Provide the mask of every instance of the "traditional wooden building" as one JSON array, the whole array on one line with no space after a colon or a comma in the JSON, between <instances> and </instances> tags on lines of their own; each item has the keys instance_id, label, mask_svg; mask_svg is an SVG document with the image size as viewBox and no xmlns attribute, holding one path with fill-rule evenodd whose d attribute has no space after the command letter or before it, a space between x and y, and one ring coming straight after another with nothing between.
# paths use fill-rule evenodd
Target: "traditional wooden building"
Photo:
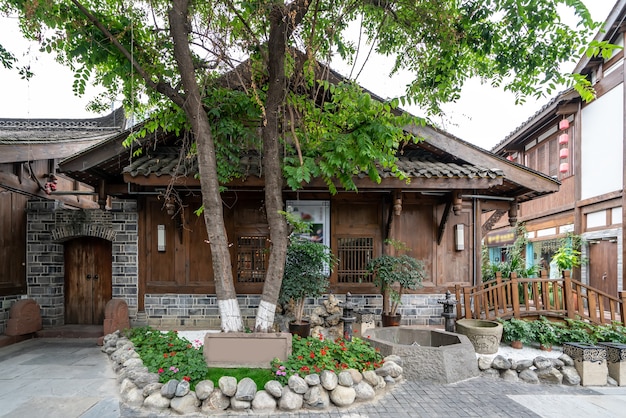
<instances>
[{"instance_id":1,"label":"traditional wooden building","mask_svg":"<svg viewBox=\"0 0 626 418\"><path fill-rule=\"evenodd\" d=\"M624 90L624 51L620 48L608 59L583 57L573 72L586 75L596 91L596 99L586 104L574 90L566 91L554 98L527 121L494 147L493 152L516 163L539 171L560 181L562 185L558 192L520 205L518 219L524 222L531 242L527 249L528 261L546 267L559 244L559 239L571 232L584 237L583 255L589 262L574 272L574 276L593 287L615 296L624 288L623 282L624 272L623 256L625 247L623 233L625 195L623 191L626 175L624 160L626 137L624 105L626 98ZM624 47L624 21L626 17L626 1L619 0L614 7L595 39ZM486 238L486 244L491 247L492 262L508 243L501 241L512 234L504 215Z\"/></svg>"},{"instance_id":2,"label":"traditional wooden building","mask_svg":"<svg viewBox=\"0 0 626 418\"><path fill-rule=\"evenodd\" d=\"M218 306L215 296L210 254L203 217L193 214L201 204L199 181L193 177L197 170L194 160L180 160L176 145L179 138L165 135L145 148L141 156L135 157L122 144L127 131L62 161L59 166L64 175L91 186L101 196L107 196L107 204L99 209L70 211L53 204L32 206L28 217L28 232L55 243L44 275L40 265L28 264L26 273L31 287L50 286L65 296L49 304L40 302L45 322L50 326L72 323L98 323L100 316L95 301L110 296L127 300L132 321L163 327L189 326L219 328ZM331 278L331 291L339 295L351 292L359 309L379 313L383 301L365 268L367 261L383 253L383 240L388 237L406 242L412 256L425 261L428 275L423 288L404 297L400 311L405 324L441 324L441 305L437 303L447 289L457 284L471 284L480 278L480 252L483 229L480 213L495 208L508 210L514 218L518 204L558 190L559 182L548 176L521 166L431 127L414 127L412 133L424 138L423 142L405 147L398 166L411 178L409 184L381 171L383 181L377 185L365 177L356 179L359 193L342 190L332 196L322 182L314 180L298 191L283 187L286 210L301 213L315 224L315 233L329 245L340 261ZM263 182L259 158L252 157L245 160L248 177L230 182L222 195L228 236L231 243L232 268L242 314L251 323L258 305L270 248L263 204ZM167 188L173 188L175 199L165 200ZM35 248L35 242L28 241L29 252Z\"/></svg>"},{"instance_id":3,"label":"traditional wooden building","mask_svg":"<svg viewBox=\"0 0 626 418\"><path fill-rule=\"evenodd\" d=\"M52 242L42 240L33 245L27 258L27 205L48 204L70 211L96 209L98 205L92 187L58 173L58 161L94 145L116 133L121 133L125 128L123 111L116 111L105 117L89 119L0 119L0 266L0 335L4 332L10 306L17 300L27 297L36 297L40 300L62 296L62 292L53 296L41 281L37 286L27 285L27 266L34 266L41 262L43 270L39 273L46 276L49 272L45 266Z\"/></svg>"}]
</instances>

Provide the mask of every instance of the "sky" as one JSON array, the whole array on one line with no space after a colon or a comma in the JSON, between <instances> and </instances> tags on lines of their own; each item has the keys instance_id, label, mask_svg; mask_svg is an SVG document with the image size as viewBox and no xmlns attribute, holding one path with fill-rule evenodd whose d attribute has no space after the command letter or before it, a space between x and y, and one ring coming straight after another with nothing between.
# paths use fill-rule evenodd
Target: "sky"
<instances>
[{"instance_id":1,"label":"sky","mask_svg":"<svg viewBox=\"0 0 626 418\"><path fill-rule=\"evenodd\" d=\"M20 36L15 19L0 18L0 44L15 54L20 61L20 65L28 64L35 75L31 80L22 80L15 70L7 70L0 66L0 81L3 92L0 101L0 118L91 118L105 115L88 112L85 108L90 98L99 92L94 88L88 88L84 97L76 97L72 91L73 73L68 69L55 62L50 55L38 53L38 45L27 42ZM524 105L515 105L514 95L481 83L476 80L470 80L464 87L460 98L456 103L444 105L445 117L432 119L442 128L459 138L487 149L491 149L541 108L551 98L547 98L537 101L529 97ZM382 59L374 65L368 65L357 81L367 89L384 98L388 98L403 94L407 80L386 77L389 69L384 65L390 61ZM594 20L604 21L615 4L615 0L583 0L589 9ZM417 110L407 108L411 113L420 114Z\"/></svg>"}]
</instances>

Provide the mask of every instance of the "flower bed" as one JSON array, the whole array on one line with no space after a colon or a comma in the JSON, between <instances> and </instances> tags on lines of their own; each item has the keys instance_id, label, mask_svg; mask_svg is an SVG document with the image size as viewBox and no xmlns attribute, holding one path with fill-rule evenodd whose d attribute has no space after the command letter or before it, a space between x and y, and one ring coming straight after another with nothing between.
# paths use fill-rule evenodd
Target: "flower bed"
<instances>
[{"instance_id":1,"label":"flower bed","mask_svg":"<svg viewBox=\"0 0 626 418\"><path fill-rule=\"evenodd\" d=\"M103 349L114 363L114 367L120 376L122 401L129 407L161 411L169 409L178 414L208 413L225 410L249 410L266 412L278 409L282 411L293 411L301 408L324 409L332 405L342 407L370 400L387 387L402 378L401 360L394 356L382 361L372 348L357 339L355 347L342 341L333 342L320 339L294 339L294 355L284 362L276 361L272 363L274 378L259 388L251 378L244 378L238 381L234 377L222 376L216 384L210 380L194 380L204 373L199 365L194 362L194 370L185 367L182 363L170 364L173 359L195 358L196 354L181 354L186 352L202 354L200 349L195 349L192 344L184 340L173 338L176 334L164 333L164 342L157 341L147 358L150 363L160 358L161 363L155 371L155 365L145 364L132 341L118 333L105 335ZM356 358L367 359L370 363L370 369L362 372L352 367ZM344 361L329 361L325 363L324 357L332 358L338 352L346 357ZM166 350L177 349L182 351L161 353L155 347ZM144 340L159 339L157 335L150 333ZM307 369L321 372L307 374ZM383 365L374 371L374 365Z\"/></svg>"}]
</instances>

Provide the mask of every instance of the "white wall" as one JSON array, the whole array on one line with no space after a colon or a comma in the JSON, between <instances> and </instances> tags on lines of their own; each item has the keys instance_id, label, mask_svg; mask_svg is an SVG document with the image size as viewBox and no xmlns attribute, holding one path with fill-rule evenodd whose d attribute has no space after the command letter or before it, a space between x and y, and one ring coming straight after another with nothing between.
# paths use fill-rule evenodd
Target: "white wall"
<instances>
[{"instance_id":1,"label":"white wall","mask_svg":"<svg viewBox=\"0 0 626 418\"><path fill-rule=\"evenodd\" d=\"M581 170L581 198L585 199L622 189L623 177L623 84L621 84L582 109Z\"/></svg>"}]
</instances>

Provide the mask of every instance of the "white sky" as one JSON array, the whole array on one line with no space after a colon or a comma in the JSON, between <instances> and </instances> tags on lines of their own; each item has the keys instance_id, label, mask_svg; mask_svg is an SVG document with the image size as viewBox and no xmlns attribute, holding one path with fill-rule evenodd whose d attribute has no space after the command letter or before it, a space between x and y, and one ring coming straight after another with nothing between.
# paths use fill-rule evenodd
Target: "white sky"
<instances>
[{"instance_id":1,"label":"white sky","mask_svg":"<svg viewBox=\"0 0 626 418\"><path fill-rule=\"evenodd\" d=\"M0 66L0 81L3 93L0 100L0 118L86 118L102 116L84 110L90 98L98 92L94 89L88 89L86 96L81 98L74 96L72 91L73 73L55 62L51 56L39 54L37 44L30 44L20 36L16 21L8 18L0 17L0 44L15 54L20 60L20 65L29 64L35 75L30 81L22 80L15 70L7 70ZM515 99L513 95L472 80L465 85L460 101L445 106L446 114L445 120L433 120L450 133L462 139L488 149L494 146L536 112L547 102L550 98L536 102L529 97L525 105L515 105ZM388 70L382 69L380 65L369 65L358 80L366 88L384 98L400 95L404 92L406 81L387 79ZM604 21L615 4L614 0L583 0L589 9L594 20ZM408 107L407 110L418 113Z\"/></svg>"}]
</instances>

